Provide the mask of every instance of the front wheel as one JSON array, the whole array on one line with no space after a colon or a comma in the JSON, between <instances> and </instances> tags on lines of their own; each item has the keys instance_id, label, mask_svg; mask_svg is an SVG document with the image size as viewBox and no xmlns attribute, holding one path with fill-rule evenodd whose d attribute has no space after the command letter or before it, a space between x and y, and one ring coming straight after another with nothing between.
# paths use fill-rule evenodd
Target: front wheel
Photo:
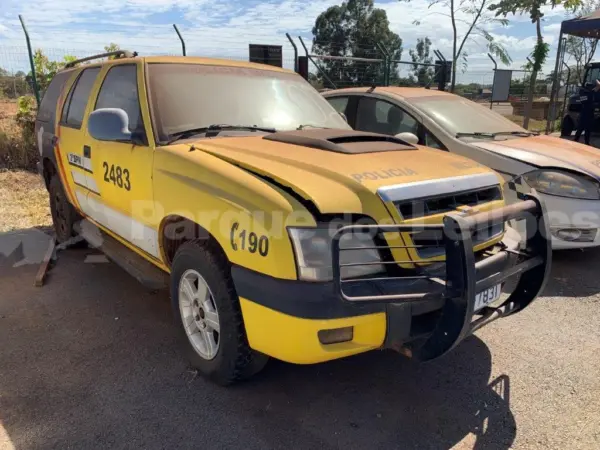
<instances>
[{"instance_id":1,"label":"front wheel","mask_svg":"<svg viewBox=\"0 0 600 450\"><path fill-rule=\"evenodd\" d=\"M262 369L268 358L254 351L249 347L244 327L240 304L231 279L228 263L217 251L210 249L200 241L190 241L182 245L175 255L171 275L171 292L172 304L175 320L180 331L180 339L192 366L205 376L220 385L227 385L248 377Z\"/></svg>"}]
</instances>

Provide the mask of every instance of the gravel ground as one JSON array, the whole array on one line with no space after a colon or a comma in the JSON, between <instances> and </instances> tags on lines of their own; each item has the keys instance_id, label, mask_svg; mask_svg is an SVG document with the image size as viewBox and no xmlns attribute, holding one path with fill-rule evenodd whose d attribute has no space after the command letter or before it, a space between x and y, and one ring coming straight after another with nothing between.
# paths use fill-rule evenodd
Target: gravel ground
<instances>
[{"instance_id":1,"label":"gravel ground","mask_svg":"<svg viewBox=\"0 0 600 450\"><path fill-rule=\"evenodd\" d=\"M600 449L600 276L600 251L556 253L552 278L543 296L523 313L491 324L461 344L450 356L421 366L390 352L374 352L321 365L295 366L271 360L264 372L250 381L225 390L194 376L180 356L165 294L149 292L113 264L83 264L91 250L70 250L62 252L43 289L32 287L37 266L17 255L20 265L0 254L0 449L133 448L321 448L389 449L393 448L562 449Z\"/></svg>"}]
</instances>

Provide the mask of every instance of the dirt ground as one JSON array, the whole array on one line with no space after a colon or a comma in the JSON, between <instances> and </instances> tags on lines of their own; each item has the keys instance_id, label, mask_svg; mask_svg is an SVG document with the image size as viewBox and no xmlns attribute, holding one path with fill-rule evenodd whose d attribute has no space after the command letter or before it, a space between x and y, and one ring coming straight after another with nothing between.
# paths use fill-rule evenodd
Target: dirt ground
<instances>
[{"instance_id":1,"label":"dirt ground","mask_svg":"<svg viewBox=\"0 0 600 450\"><path fill-rule=\"evenodd\" d=\"M48 195L41 178L38 174L24 171L0 171L0 233L20 229L25 229L38 226L43 227L51 224L51 218L48 203Z\"/></svg>"}]
</instances>

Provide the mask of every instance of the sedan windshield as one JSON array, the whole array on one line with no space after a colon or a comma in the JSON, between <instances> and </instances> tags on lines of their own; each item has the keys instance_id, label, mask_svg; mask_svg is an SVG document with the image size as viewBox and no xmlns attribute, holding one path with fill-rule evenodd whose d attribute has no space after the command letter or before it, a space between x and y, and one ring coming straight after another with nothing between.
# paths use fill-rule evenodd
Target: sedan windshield
<instances>
[{"instance_id":1,"label":"sedan windshield","mask_svg":"<svg viewBox=\"0 0 600 450\"><path fill-rule=\"evenodd\" d=\"M205 128L215 124L232 124L260 128L273 128L277 130L294 130L308 124L312 127L350 129L349 125L309 83L296 74L250 68L191 64L151 63L148 68L152 107L159 139L163 143L182 131Z\"/></svg>"},{"instance_id":2,"label":"sedan windshield","mask_svg":"<svg viewBox=\"0 0 600 450\"><path fill-rule=\"evenodd\" d=\"M455 95L441 95L416 98L409 100L415 107L428 116L438 125L453 136L459 135L476 134L480 135L505 133L509 134L513 132L522 133L527 133L527 131L501 115L478 103Z\"/></svg>"}]
</instances>

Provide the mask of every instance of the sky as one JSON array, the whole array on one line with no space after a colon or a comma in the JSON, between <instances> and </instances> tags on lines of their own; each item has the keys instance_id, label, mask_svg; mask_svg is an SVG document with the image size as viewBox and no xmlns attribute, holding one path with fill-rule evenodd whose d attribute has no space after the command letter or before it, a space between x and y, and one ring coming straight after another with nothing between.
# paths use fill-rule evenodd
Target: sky
<instances>
[{"instance_id":1,"label":"sky","mask_svg":"<svg viewBox=\"0 0 600 450\"><path fill-rule=\"evenodd\" d=\"M284 65L290 67L293 56L292 48L284 34L302 36L309 47L312 36L311 31L317 16L331 5L340 4L342 0L240 0L234 1L216 0L1 0L0 17L0 67L14 71L28 68L25 42L18 15L22 14L29 30L33 46L42 48L50 58L60 59L64 53L82 56L102 51L103 46L111 42L117 43L123 48L137 51L141 54L180 54L181 46L171 24L176 23L186 40L188 54L247 59L249 43L283 45ZM375 7L386 10L391 29L403 39L403 59L409 59L408 50L414 46L418 37L428 36L436 48L449 59L452 46L452 28L443 6L428 8L429 0L413 0L409 3L392 0L375 1ZM508 51L513 60L511 67L517 69L523 66L535 43L535 27L527 16L509 16L510 25L489 25L488 30ZM459 81L491 82L493 65L486 54L485 41L481 38L470 41L466 47L469 57L468 71L459 76ZM544 71L549 72L554 64L560 22L567 17L563 8L546 9L542 33L552 48ZM459 21L459 31L467 26Z\"/></svg>"}]
</instances>

